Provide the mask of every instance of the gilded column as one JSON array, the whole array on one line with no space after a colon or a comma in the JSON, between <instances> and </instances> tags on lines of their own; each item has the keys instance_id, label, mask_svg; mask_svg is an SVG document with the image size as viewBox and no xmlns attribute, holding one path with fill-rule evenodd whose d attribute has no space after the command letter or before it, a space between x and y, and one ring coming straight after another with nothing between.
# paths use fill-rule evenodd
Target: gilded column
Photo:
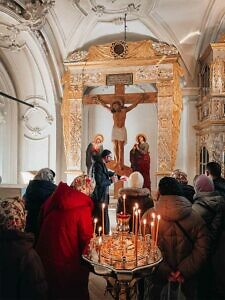
<instances>
[{"instance_id":1,"label":"gilded column","mask_svg":"<svg viewBox=\"0 0 225 300\"><path fill-rule=\"evenodd\" d=\"M182 98L179 80L182 74L181 69L178 64L173 64L173 79L161 81L157 83L158 93L158 153L157 174L160 176L165 176L169 174L174 169L176 161L177 151L179 138L180 128L180 122L182 107Z\"/></svg>"},{"instance_id":2,"label":"gilded column","mask_svg":"<svg viewBox=\"0 0 225 300\"><path fill-rule=\"evenodd\" d=\"M168 175L172 169L172 152L173 140L172 142L173 135L172 128L173 124L172 120L173 114L173 83L172 79L167 81L162 81L157 83L158 93L158 143L157 148L158 146L157 169L157 174L159 177Z\"/></svg>"},{"instance_id":3,"label":"gilded column","mask_svg":"<svg viewBox=\"0 0 225 300\"><path fill-rule=\"evenodd\" d=\"M63 126L64 144L66 160L67 167L67 171L81 171L81 145L82 123L82 104L83 86L79 85L71 85L73 79L70 72L66 71L63 76L62 81L64 87L63 100L62 104L61 113L63 120Z\"/></svg>"}]
</instances>

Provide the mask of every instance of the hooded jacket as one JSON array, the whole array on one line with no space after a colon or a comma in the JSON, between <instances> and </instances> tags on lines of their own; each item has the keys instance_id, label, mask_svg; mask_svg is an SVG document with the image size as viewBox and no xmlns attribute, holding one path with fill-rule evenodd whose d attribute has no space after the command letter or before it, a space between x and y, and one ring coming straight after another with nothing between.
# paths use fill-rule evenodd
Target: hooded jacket
<instances>
[{"instance_id":1,"label":"hooded jacket","mask_svg":"<svg viewBox=\"0 0 225 300\"><path fill-rule=\"evenodd\" d=\"M166 283L170 273L179 270L185 279L184 286L198 271L206 259L208 251L208 238L207 236L208 232L205 224L201 217L192 210L191 203L185 198L181 196L171 195L165 195L160 197L156 204L155 211L151 209L146 212L143 218L147 218L147 224L149 224L152 220L151 214L153 211L160 215L161 217L159 228L158 245L162 252L163 260L158 269L156 275L158 281L162 283L162 285ZM188 239L177 225L176 220L182 226L190 237L193 243ZM147 226L146 231L150 232L150 228Z\"/></svg>"},{"instance_id":2,"label":"hooded jacket","mask_svg":"<svg viewBox=\"0 0 225 300\"><path fill-rule=\"evenodd\" d=\"M225 209L225 203L222 196L216 191L212 191L214 192L199 192L195 194L194 199L194 203L192 207L194 211L196 211L204 220L208 228L209 229L212 246L214 249L215 244L219 237L221 233L223 224L223 220Z\"/></svg>"},{"instance_id":3,"label":"hooded jacket","mask_svg":"<svg viewBox=\"0 0 225 300\"><path fill-rule=\"evenodd\" d=\"M47 284L42 263L39 257L33 247L34 240L33 235L16 230L5 230L0 232L0 300L15 300L19 299L30 300L42 300L47 299Z\"/></svg>"},{"instance_id":4,"label":"hooded jacket","mask_svg":"<svg viewBox=\"0 0 225 300\"><path fill-rule=\"evenodd\" d=\"M50 292L50 299L89 299L88 292L88 270L81 265L81 256L87 249L90 240L93 234L92 217L92 201L88 196L81 192L75 190L66 184L61 182L54 193L45 203L42 210L42 221L39 239L36 247L46 269Z\"/></svg>"},{"instance_id":5,"label":"hooded jacket","mask_svg":"<svg viewBox=\"0 0 225 300\"><path fill-rule=\"evenodd\" d=\"M43 180L31 180L28 186L24 195L26 209L27 211L26 226L25 231L30 232L32 232L35 236L35 238L37 238L38 232L38 218L40 211L40 209L43 204L54 191L55 190L57 186L53 183L51 181Z\"/></svg>"}]
</instances>

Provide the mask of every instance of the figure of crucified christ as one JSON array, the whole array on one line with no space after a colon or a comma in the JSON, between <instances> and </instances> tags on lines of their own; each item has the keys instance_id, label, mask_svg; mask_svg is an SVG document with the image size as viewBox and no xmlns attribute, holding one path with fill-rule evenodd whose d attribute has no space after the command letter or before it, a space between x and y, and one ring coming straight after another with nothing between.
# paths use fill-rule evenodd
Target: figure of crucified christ
<instances>
[{"instance_id":1,"label":"figure of crucified christ","mask_svg":"<svg viewBox=\"0 0 225 300\"><path fill-rule=\"evenodd\" d=\"M114 145L114 154L116 163L116 167L120 168L118 169L123 169L124 165L124 145L126 144L127 140L127 132L125 127L126 113L130 111L138 105L142 100L142 99L139 100L129 106L125 106L123 98L117 97L115 101L110 105L107 104L98 96L94 99L98 102L112 113L114 123L112 131L112 141Z\"/></svg>"}]
</instances>

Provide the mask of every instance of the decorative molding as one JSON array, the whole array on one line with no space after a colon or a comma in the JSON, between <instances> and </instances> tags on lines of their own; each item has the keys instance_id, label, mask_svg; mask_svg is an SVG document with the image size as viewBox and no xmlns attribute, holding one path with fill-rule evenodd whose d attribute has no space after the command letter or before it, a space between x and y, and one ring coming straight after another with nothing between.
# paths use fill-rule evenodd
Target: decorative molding
<instances>
[{"instance_id":1,"label":"decorative molding","mask_svg":"<svg viewBox=\"0 0 225 300\"><path fill-rule=\"evenodd\" d=\"M166 44L168 43L158 42L153 42L152 44L152 48L155 50L156 54L161 55L178 55L178 50L174 45Z\"/></svg>"},{"instance_id":2,"label":"decorative molding","mask_svg":"<svg viewBox=\"0 0 225 300\"><path fill-rule=\"evenodd\" d=\"M86 61L88 58L88 51L84 50L76 50L74 51L67 56L66 62L79 62Z\"/></svg>"},{"instance_id":3,"label":"decorative molding","mask_svg":"<svg viewBox=\"0 0 225 300\"><path fill-rule=\"evenodd\" d=\"M30 134L33 138L37 138L43 137L45 136L45 132L52 124L54 120L53 116L49 113L46 107L44 107L39 99L37 99L31 102L35 107L33 108L28 108L22 116L22 120L24 123L25 127L27 131L27 135Z\"/></svg>"}]
</instances>

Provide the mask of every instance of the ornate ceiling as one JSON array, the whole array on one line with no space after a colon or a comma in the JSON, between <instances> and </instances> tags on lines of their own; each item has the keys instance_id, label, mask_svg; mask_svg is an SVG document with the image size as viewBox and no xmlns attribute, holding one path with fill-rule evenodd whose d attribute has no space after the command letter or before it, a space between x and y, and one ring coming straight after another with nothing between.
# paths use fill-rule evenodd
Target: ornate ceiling
<instances>
[{"instance_id":1,"label":"ornate ceiling","mask_svg":"<svg viewBox=\"0 0 225 300\"><path fill-rule=\"evenodd\" d=\"M118 39L124 39L124 17L127 13L127 40L133 41L152 38L175 45L180 53L188 86L197 86L197 60L209 43L216 40L225 29L224 19L225 9L225 2L221 0L104 0L38 0L34 1L24 0L0 0L0 55L3 66L8 74L17 95L26 96L27 92L22 90L21 75L28 85L31 80L34 87L35 85L34 73L38 72L43 81L48 77L55 87L54 94L61 95L61 76L63 72L63 62L70 53L77 49L87 50L90 45L112 42ZM30 94L36 94L35 88ZM0 89L6 88L1 83ZM2 80L3 72L0 76Z\"/></svg>"}]
</instances>

